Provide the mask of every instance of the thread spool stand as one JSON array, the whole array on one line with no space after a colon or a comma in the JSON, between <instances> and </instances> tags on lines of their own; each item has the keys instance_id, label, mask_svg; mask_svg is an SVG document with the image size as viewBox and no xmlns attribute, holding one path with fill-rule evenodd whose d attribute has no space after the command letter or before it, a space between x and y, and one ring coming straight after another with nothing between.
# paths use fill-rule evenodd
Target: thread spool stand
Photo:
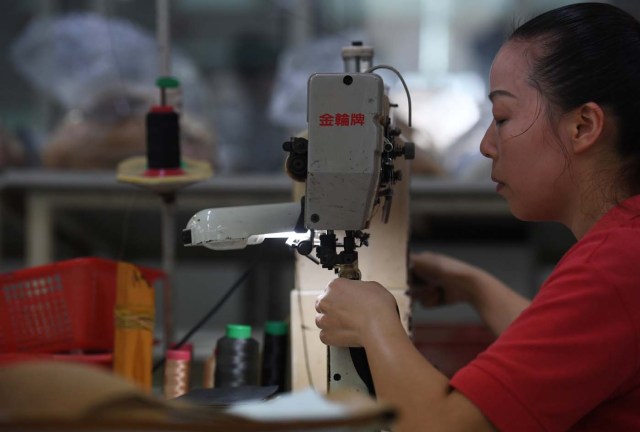
<instances>
[{"instance_id":1,"label":"thread spool stand","mask_svg":"<svg viewBox=\"0 0 640 432\"><path fill-rule=\"evenodd\" d=\"M180 158L180 132L179 113L167 102L167 90L179 88L179 81L172 77L161 77L155 82L160 90L160 105L153 106L147 114L146 122L147 132L147 157L135 157L124 160L117 166L117 180L145 188L158 194L162 200L162 256L163 270L168 277L163 286L163 321L164 345L165 351L174 340L173 327L173 309L175 302L172 289L175 264L176 237L175 230L176 195L179 189L206 179L212 175L212 169L208 162Z\"/></svg>"},{"instance_id":2,"label":"thread spool stand","mask_svg":"<svg viewBox=\"0 0 640 432\"><path fill-rule=\"evenodd\" d=\"M153 108L147 117L147 157L135 157L124 160L117 166L117 181L140 186L158 193L162 199L162 260L166 278L163 288L163 322L164 350L168 349L173 341L173 319L172 306L174 302L172 289L175 263L175 211L176 191L181 188L206 179L213 174L209 162L181 159L180 151L179 113L169 105L167 95L169 89L177 90L180 82L171 75L170 0L156 0L156 16L159 78L155 82L160 91L160 107L166 111L174 111L174 114L151 116Z\"/></svg>"}]
</instances>

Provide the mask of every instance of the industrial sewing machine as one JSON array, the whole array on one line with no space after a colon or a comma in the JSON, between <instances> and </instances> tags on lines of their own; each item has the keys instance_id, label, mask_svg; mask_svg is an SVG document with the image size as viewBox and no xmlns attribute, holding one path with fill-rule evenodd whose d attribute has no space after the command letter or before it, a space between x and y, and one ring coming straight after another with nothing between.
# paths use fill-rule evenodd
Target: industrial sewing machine
<instances>
[{"instance_id":1,"label":"industrial sewing machine","mask_svg":"<svg viewBox=\"0 0 640 432\"><path fill-rule=\"evenodd\" d=\"M372 67L373 49L356 43L342 51L346 73L315 73L308 79L308 138L295 137L284 143L283 148L287 153L287 171L292 178L304 183L304 195L299 202L201 210L191 218L183 232L183 243L188 246L198 245L218 250L237 249L262 242L268 236L282 237L303 256L326 269L334 270L340 278L361 279L358 248L376 240L375 233L366 233L376 215L385 224L391 215L395 184L401 180L403 170L395 164L397 158L413 159L413 144L400 141L400 130L392 126L389 103L382 78L372 71L382 68L393 70L405 84L396 70L388 66ZM363 349L329 347L328 365L328 391L348 387L374 394L374 389ZM406 253L394 258L406 267ZM406 247L406 236L400 235L397 240L404 243L399 248ZM399 229L407 229L400 220ZM386 244L377 244L378 251Z\"/></svg>"}]
</instances>

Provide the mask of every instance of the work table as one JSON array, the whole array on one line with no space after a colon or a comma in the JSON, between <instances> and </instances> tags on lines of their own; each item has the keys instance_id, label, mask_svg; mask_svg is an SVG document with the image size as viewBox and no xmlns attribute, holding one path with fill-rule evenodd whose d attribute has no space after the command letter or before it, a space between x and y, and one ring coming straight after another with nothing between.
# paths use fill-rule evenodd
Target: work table
<instances>
[{"instance_id":1,"label":"work table","mask_svg":"<svg viewBox=\"0 0 640 432\"><path fill-rule=\"evenodd\" d=\"M53 228L56 222L56 211L68 209L100 210L105 209L126 209L129 199L135 199L135 209L159 207L161 201L155 193L132 185L119 183L113 171L59 171L35 169L8 169L0 173L0 188L3 196L9 194L22 198L24 203L25 245L24 263L29 266L50 262L54 255ZM462 182L451 179L424 177L412 177L411 182L411 217L426 215L502 217L509 215L508 208L503 199L495 193L494 186L489 180L475 183ZM180 189L177 196L177 206L182 211L195 211L205 208L291 201L293 181L284 174L231 174L214 176L205 181ZM11 211L10 205L3 201L0 214Z\"/></svg>"}]
</instances>

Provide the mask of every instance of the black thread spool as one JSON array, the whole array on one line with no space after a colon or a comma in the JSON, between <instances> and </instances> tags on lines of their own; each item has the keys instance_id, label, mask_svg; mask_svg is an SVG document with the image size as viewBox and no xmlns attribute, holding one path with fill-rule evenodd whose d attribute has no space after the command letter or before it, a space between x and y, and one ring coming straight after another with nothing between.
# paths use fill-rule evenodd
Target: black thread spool
<instances>
[{"instance_id":1,"label":"black thread spool","mask_svg":"<svg viewBox=\"0 0 640 432\"><path fill-rule=\"evenodd\" d=\"M268 321L265 325L262 360L261 383L264 386L278 385L278 392L284 392L286 383L286 370L288 347L288 327L286 322L278 321Z\"/></svg>"},{"instance_id":2,"label":"black thread spool","mask_svg":"<svg viewBox=\"0 0 640 432\"><path fill-rule=\"evenodd\" d=\"M171 106L163 105L155 106L148 112L146 117L147 137L147 154L148 168L154 170L179 169L181 161L180 152L180 137L179 116Z\"/></svg>"},{"instance_id":3,"label":"black thread spool","mask_svg":"<svg viewBox=\"0 0 640 432\"><path fill-rule=\"evenodd\" d=\"M176 92L180 84L178 80L173 77L167 76L165 77L159 77L156 81L156 85L160 90L160 105L153 106L147 114L146 119L147 140L146 144L148 169L152 171L157 171L164 174L175 174L173 170L180 170L181 163L180 144L180 128L179 115L167 101L167 93L171 88Z\"/></svg>"},{"instance_id":4,"label":"black thread spool","mask_svg":"<svg viewBox=\"0 0 640 432\"><path fill-rule=\"evenodd\" d=\"M228 324L226 330L226 335L218 340L216 347L215 387L238 387L248 385L259 385L259 370L260 366L259 357L259 345L257 341L251 337L251 326L235 324Z\"/></svg>"}]
</instances>

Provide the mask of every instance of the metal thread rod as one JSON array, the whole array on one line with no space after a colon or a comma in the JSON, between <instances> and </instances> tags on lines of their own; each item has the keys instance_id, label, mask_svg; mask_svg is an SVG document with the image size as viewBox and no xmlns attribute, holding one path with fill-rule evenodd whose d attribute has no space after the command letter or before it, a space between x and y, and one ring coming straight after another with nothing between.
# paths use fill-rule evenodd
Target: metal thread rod
<instances>
[{"instance_id":1,"label":"metal thread rod","mask_svg":"<svg viewBox=\"0 0 640 432\"><path fill-rule=\"evenodd\" d=\"M158 61L160 76L171 76L171 68L170 17L170 0L156 0L156 19L157 33Z\"/></svg>"},{"instance_id":2,"label":"metal thread rod","mask_svg":"<svg viewBox=\"0 0 640 432\"><path fill-rule=\"evenodd\" d=\"M164 338L165 348L169 347L174 339L173 312L175 301L173 294L173 284L175 264L175 251L176 245L175 222L175 199L176 197L174 193L162 194L162 263L163 269L166 274L166 280L163 289L163 318Z\"/></svg>"}]
</instances>

